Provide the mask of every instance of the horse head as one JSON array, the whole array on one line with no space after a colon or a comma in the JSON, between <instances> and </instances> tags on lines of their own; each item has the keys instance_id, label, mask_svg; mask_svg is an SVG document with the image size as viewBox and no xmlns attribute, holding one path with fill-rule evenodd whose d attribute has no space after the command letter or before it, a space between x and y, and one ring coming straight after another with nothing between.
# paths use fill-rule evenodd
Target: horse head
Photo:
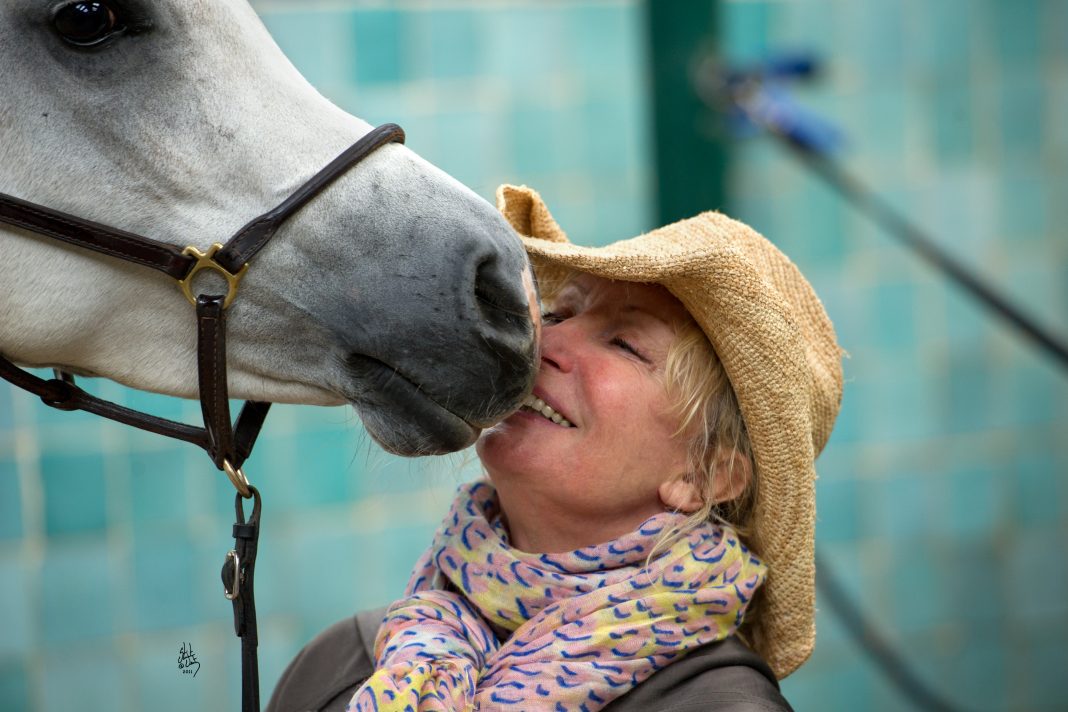
<instances>
[{"instance_id":1,"label":"horse head","mask_svg":"<svg viewBox=\"0 0 1068 712\"><path fill-rule=\"evenodd\" d=\"M275 205L371 127L325 100L289 64L245 0L5 0L0 13L0 192L169 243L200 248L224 241L250 218ZM482 429L517 407L533 380L535 343L529 270L520 242L489 204L403 146L386 145L343 176L282 226L274 240L255 257L227 319L229 390L234 398L316 404L353 403L372 436L388 450L404 454L442 453L469 445ZM0 225L6 256L0 263L0 353L19 363L105 377L136 388L183 397L197 397L195 325L190 306L177 288L150 270Z\"/></svg>"}]
</instances>

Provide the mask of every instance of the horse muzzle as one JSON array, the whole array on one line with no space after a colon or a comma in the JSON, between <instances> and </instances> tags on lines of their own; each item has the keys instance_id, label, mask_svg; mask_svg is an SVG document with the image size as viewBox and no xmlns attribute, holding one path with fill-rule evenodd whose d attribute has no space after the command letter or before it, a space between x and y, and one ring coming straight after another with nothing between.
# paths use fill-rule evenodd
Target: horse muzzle
<instances>
[{"instance_id":1,"label":"horse muzzle","mask_svg":"<svg viewBox=\"0 0 1068 712\"><path fill-rule=\"evenodd\" d=\"M393 337L367 351L352 351L345 359L345 369L351 381L346 396L356 408L369 434L383 448L397 455L416 456L453 452L472 445L483 429L496 424L518 409L534 383L540 327L540 312L529 268L525 265L519 279L505 278L498 265L488 259L478 268L467 311L428 323L417 317L392 320L398 328L389 330ZM403 312L401 300L396 305Z\"/></svg>"}]
</instances>

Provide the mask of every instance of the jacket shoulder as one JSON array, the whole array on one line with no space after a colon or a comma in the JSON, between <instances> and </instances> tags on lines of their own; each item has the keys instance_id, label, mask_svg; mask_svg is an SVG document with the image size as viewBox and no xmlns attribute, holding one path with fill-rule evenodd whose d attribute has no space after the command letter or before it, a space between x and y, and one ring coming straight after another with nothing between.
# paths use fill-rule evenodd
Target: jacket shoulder
<instances>
[{"instance_id":1,"label":"jacket shoulder","mask_svg":"<svg viewBox=\"0 0 1068 712\"><path fill-rule=\"evenodd\" d=\"M782 696L772 671L760 657L734 637L700 648L656 673L640 685L604 708L605 712L654 712L660 710L675 712L793 712ZM380 608L347 618L329 627L305 646L284 671L266 708L266 712L342 712L360 684L374 672L372 643L387 608Z\"/></svg>"},{"instance_id":2,"label":"jacket shoulder","mask_svg":"<svg viewBox=\"0 0 1068 712\"><path fill-rule=\"evenodd\" d=\"M376 633L386 611L384 607L355 615L335 623L319 634L299 652L279 678L265 712L326 712L343 711L359 685L373 673L373 646Z\"/></svg>"},{"instance_id":3,"label":"jacket shoulder","mask_svg":"<svg viewBox=\"0 0 1068 712\"><path fill-rule=\"evenodd\" d=\"M792 708L781 694L776 678L762 658L733 636L723 640L707 645L672 663L626 694L605 707L605 712L649 712L660 710L675 712L792 712Z\"/></svg>"}]
</instances>

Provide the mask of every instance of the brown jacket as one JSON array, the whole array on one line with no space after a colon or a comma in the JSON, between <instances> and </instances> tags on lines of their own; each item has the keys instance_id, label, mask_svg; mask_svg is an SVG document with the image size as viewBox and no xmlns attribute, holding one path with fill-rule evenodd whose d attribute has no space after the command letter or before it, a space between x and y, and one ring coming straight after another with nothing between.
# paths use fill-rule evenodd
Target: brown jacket
<instances>
[{"instance_id":1,"label":"brown jacket","mask_svg":"<svg viewBox=\"0 0 1068 712\"><path fill-rule=\"evenodd\" d=\"M774 676L762 659L735 638L731 638L700 648L656 673L643 683L604 708L606 712L793 712L781 694ZM321 633L296 656L279 679L265 712L342 712L361 683L373 672L372 651L373 641L385 612L384 608L365 612L338 622Z\"/></svg>"}]
</instances>

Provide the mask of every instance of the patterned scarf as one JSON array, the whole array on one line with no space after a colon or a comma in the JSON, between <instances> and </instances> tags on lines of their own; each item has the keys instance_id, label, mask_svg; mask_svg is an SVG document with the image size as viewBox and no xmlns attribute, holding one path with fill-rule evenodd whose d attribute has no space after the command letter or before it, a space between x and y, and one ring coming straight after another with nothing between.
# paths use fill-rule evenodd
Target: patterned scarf
<instances>
[{"instance_id":1,"label":"patterned scarf","mask_svg":"<svg viewBox=\"0 0 1068 712\"><path fill-rule=\"evenodd\" d=\"M729 635L741 624L747 604L765 576L765 568L731 531L709 523L690 532L646 566L646 557L662 533L686 519L679 513L662 513L649 518L635 531L607 543L558 554L525 553L509 547L494 488L485 481L463 485L431 546L415 566L405 597L391 606L375 641L376 671L351 698L349 711L520 709L597 711L685 653Z\"/></svg>"}]
</instances>

